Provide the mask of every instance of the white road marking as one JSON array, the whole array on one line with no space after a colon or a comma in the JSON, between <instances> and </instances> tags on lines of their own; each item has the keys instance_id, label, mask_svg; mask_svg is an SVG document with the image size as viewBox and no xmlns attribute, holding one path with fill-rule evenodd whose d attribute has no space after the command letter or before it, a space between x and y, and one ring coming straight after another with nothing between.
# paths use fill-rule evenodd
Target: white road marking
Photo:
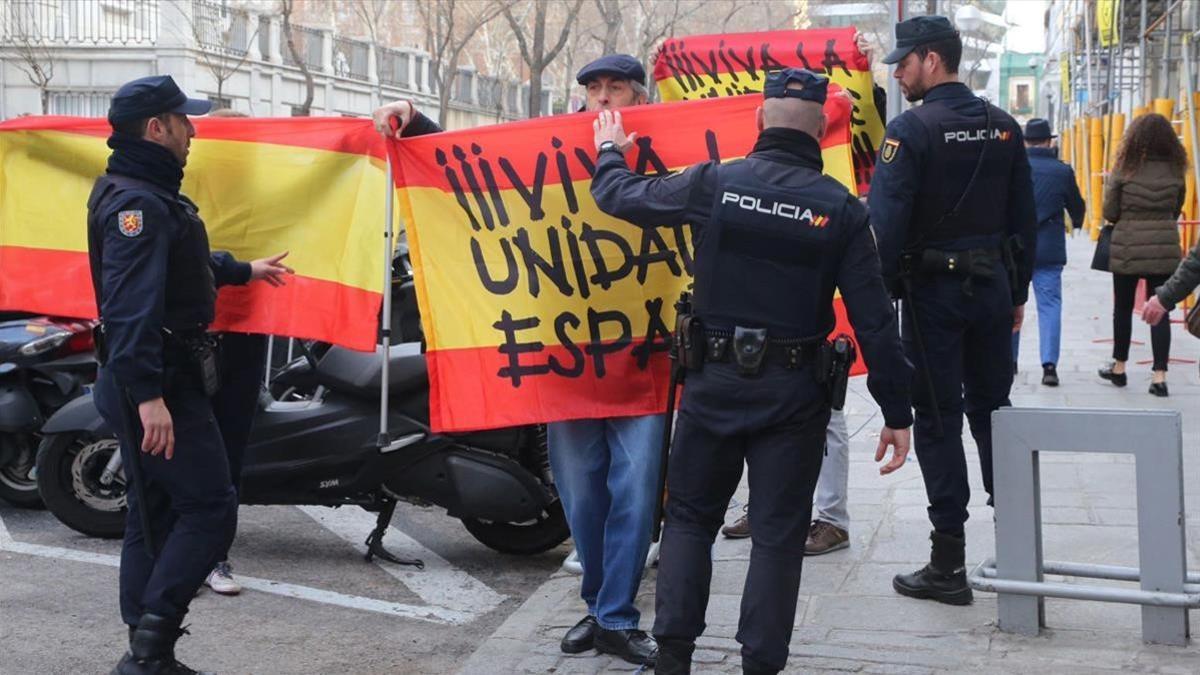
<instances>
[{"instance_id":1,"label":"white road marking","mask_svg":"<svg viewBox=\"0 0 1200 675\"><path fill-rule=\"evenodd\" d=\"M506 598L475 578L456 568L443 558L396 528L390 527L384 540L387 549L399 557L420 559L426 564L423 570L376 560L378 566L410 589L427 604L466 614L476 618L498 607ZM354 546L356 551L366 554L365 540L375 525L375 515L359 508L346 507L338 508L311 506L297 507L326 528Z\"/></svg>"},{"instance_id":2,"label":"white road marking","mask_svg":"<svg viewBox=\"0 0 1200 675\"><path fill-rule=\"evenodd\" d=\"M383 567L416 593L428 605L412 605L341 593L318 588L241 575L237 579L247 589L275 595L346 608L442 624L463 625L471 622L500 604L505 598L472 577L456 570L446 561L393 528L388 535L398 542L403 538L404 554L423 557L427 566L425 571L402 572L392 567ZM120 556L15 541L0 516L0 551L119 568ZM349 540L351 532L356 532L357 524L353 518L335 519L330 529ZM466 594L480 592L479 599L470 605L466 605ZM326 510L313 507L317 512L313 517L321 522ZM431 573L432 583L420 576ZM362 511L373 525L374 517ZM342 509L347 512L360 509Z\"/></svg>"}]
</instances>

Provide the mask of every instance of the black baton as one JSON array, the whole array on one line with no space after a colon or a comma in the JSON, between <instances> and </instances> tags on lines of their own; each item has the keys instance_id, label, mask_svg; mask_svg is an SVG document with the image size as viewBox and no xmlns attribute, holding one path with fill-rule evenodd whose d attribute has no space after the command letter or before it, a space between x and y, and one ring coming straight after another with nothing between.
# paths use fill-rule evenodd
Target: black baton
<instances>
[{"instance_id":1,"label":"black baton","mask_svg":"<svg viewBox=\"0 0 1200 675\"><path fill-rule=\"evenodd\" d=\"M683 367L673 358L670 380L670 386L667 397L666 417L662 441L660 461L660 473L657 494L652 541L656 542L660 541L665 512L667 472L673 428L672 419L675 407L676 391L682 379Z\"/></svg>"},{"instance_id":2,"label":"black baton","mask_svg":"<svg viewBox=\"0 0 1200 675\"><path fill-rule=\"evenodd\" d=\"M127 475L139 505L139 514L143 532L143 538L147 554L152 558L156 557L157 552L154 543L147 503L145 497L145 489L140 464L141 449L144 433L139 418L131 412L137 409L127 391L122 389L123 400L119 406L123 419L124 424L132 437L133 446L130 453L132 461L128 463Z\"/></svg>"},{"instance_id":3,"label":"black baton","mask_svg":"<svg viewBox=\"0 0 1200 675\"><path fill-rule=\"evenodd\" d=\"M921 363L918 367L922 373L923 379L929 395L933 413L935 434L937 438L942 438L944 434L943 426L935 388L933 382L914 304L911 280L905 275L900 275L904 290L903 306L908 310L907 314L911 325L913 338Z\"/></svg>"}]
</instances>

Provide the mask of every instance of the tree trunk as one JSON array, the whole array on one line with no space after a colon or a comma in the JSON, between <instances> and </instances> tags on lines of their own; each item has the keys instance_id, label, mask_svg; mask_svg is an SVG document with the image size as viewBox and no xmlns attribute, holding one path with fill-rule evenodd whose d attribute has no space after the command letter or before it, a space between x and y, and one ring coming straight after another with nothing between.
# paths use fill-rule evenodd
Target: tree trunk
<instances>
[{"instance_id":1,"label":"tree trunk","mask_svg":"<svg viewBox=\"0 0 1200 675\"><path fill-rule=\"evenodd\" d=\"M299 54L295 44L293 29L290 18L292 8L289 0L284 1L284 10L282 14L284 31L286 36L286 42L289 52L304 76L306 91L306 97L299 110L299 116L310 116L312 103L314 99L315 81L304 58Z\"/></svg>"},{"instance_id":2,"label":"tree trunk","mask_svg":"<svg viewBox=\"0 0 1200 675\"><path fill-rule=\"evenodd\" d=\"M541 88L542 78L545 66L545 49L546 3L536 3L535 8L532 42L530 53L531 58L528 64L530 71L528 102L528 118L535 118L540 116Z\"/></svg>"},{"instance_id":3,"label":"tree trunk","mask_svg":"<svg viewBox=\"0 0 1200 675\"><path fill-rule=\"evenodd\" d=\"M539 117L542 113L540 106L542 97L542 88L541 84L545 67L539 63L536 67L530 67L530 85L528 101L528 117L531 118Z\"/></svg>"},{"instance_id":4,"label":"tree trunk","mask_svg":"<svg viewBox=\"0 0 1200 675\"><path fill-rule=\"evenodd\" d=\"M48 115L49 113L50 92L46 86L42 86L40 89L41 109L43 115Z\"/></svg>"}]
</instances>

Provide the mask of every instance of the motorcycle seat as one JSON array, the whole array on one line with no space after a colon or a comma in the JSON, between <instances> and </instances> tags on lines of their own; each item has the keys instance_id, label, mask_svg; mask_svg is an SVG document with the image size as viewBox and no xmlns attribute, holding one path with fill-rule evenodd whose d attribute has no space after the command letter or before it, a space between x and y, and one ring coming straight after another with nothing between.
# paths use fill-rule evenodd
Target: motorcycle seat
<instances>
[{"instance_id":1,"label":"motorcycle seat","mask_svg":"<svg viewBox=\"0 0 1200 675\"><path fill-rule=\"evenodd\" d=\"M381 347L377 347L375 352L360 352L333 345L318 363L317 374L319 381L328 388L371 397L378 397L382 383ZM419 343L402 343L390 347L389 354L389 390L400 395L428 387L428 380L425 357Z\"/></svg>"}]
</instances>

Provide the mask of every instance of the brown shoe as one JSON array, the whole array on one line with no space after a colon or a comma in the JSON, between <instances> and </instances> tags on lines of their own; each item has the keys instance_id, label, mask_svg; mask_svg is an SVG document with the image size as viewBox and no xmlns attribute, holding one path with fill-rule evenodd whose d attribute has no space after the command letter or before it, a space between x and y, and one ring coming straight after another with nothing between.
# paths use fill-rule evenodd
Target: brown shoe
<instances>
[{"instance_id":1,"label":"brown shoe","mask_svg":"<svg viewBox=\"0 0 1200 675\"><path fill-rule=\"evenodd\" d=\"M751 536L750 528L749 515L747 511L745 514L732 524L724 527L721 531L726 538L737 539L746 538Z\"/></svg>"},{"instance_id":2,"label":"brown shoe","mask_svg":"<svg viewBox=\"0 0 1200 675\"><path fill-rule=\"evenodd\" d=\"M849 547L849 540L847 531L826 522L818 520L814 520L811 525L806 542L805 551L805 556L820 555Z\"/></svg>"}]
</instances>

